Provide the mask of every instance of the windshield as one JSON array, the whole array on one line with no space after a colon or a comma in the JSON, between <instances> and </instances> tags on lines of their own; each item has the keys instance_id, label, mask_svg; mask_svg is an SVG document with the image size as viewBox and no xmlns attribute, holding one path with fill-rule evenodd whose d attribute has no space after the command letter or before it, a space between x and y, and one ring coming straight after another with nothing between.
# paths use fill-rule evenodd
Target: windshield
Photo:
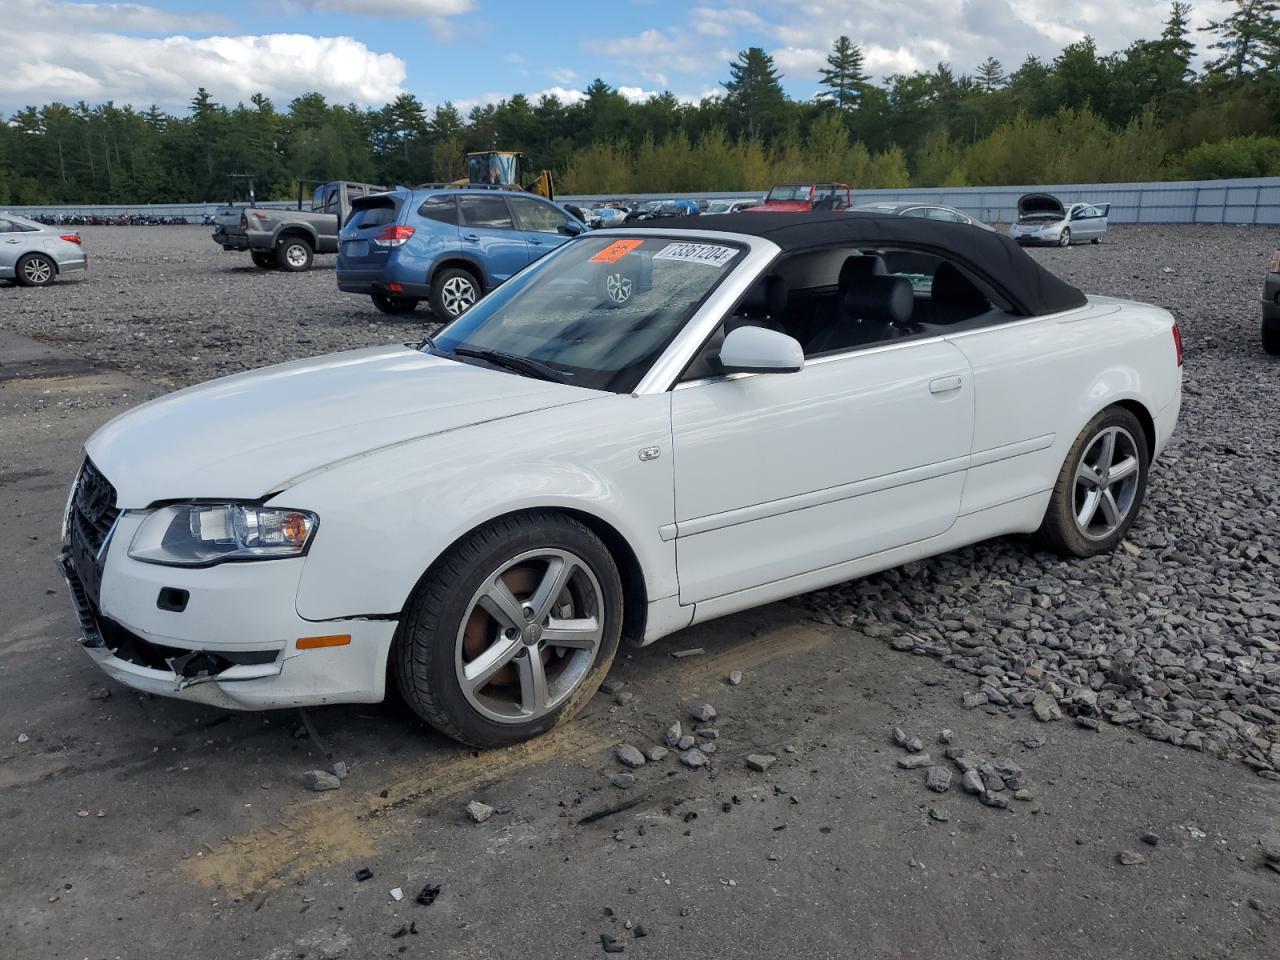
<instances>
[{"instance_id":1,"label":"windshield","mask_svg":"<svg viewBox=\"0 0 1280 960\"><path fill-rule=\"evenodd\" d=\"M621 238L615 236L582 236L511 280L443 329L426 348L441 355L485 363L533 376L540 375L533 365L541 365L543 378L583 387L625 393L634 389L650 366L744 254L737 244L696 242L656 236Z\"/></svg>"},{"instance_id":2,"label":"windshield","mask_svg":"<svg viewBox=\"0 0 1280 960\"><path fill-rule=\"evenodd\" d=\"M801 184L797 185L776 185L769 192L767 200L798 201L808 201L813 188L811 184Z\"/></svg>"}]
</instances>

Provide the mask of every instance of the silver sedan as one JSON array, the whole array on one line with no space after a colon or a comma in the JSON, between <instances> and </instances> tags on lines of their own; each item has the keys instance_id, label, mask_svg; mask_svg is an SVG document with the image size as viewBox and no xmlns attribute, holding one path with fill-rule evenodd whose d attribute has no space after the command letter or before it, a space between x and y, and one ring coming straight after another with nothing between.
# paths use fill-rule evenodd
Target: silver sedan
<instances>
[{"instance_id":1,"label":"silver sedan","mask_svg":"<svg viewBox=\"0 0 1280 960\"><path fill-rule=\"evenodd\" d=\"M22 286L46 286L54 282L60 273L87 269L87 255L83 248L80 235L57 226L49 226L12 214L0 213L0 280L11 280Z\"/></svg>"},{"instance_id":2,"label":"silver sedan","mask_svg":"<svg viewBox=\"0 0 1280 960\"><path fill-rule=\"evenodd\" d=\"M995 228L954 208L933 204L914 202L878 202L860 205L852 208L853 210L888 215L968 224L994 233Z\"/></svg>"}]
</instances>

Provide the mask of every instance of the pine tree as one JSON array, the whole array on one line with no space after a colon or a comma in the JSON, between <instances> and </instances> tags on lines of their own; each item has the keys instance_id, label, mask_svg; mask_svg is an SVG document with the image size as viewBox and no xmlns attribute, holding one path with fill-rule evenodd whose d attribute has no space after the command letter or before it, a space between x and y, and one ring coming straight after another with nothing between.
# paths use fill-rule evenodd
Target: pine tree
<instances>
[{"instance_id":1,"label":"pine tree","mask_svg":"<svg viewBox=\"0 0 1280 960\"><path fill-rule=\"evenodd\" d=\"M1209 23L1203 30L1217 35L1217 39L1209 45L1209 49L1222 52L1220 56L1206 64L1207 71L1236 81L1275 62L1280 51L1280 21L1276 18L1280 9L1280 0L1234 0L1236 10L1222 20Z\"/></svg>"},{"instance_id":2,"label":"pine tree","mask_svg":"<svg viewBox=\"0 0 1280 960\"><path fill-rule=\"evenodd\" d=\"M990 56L976 69L976 80L979 88L988 93L992 92L1005 84L1007 79L1004 73L1002 64L995 58Z\"/></svg>"},{"instance_id":3,"label":"pine tree","mask_svg":"<svg viewBox=\"0 0 1280 960\"><path fill-rule=\"evenodd\" d=\"M819 96L843 110L848 110L858 105L869 78L863 69L863 56L859 47L851 42L848 37L842 35L833 44L832 50L826 59L827 67L819 70L821 84L828 89Z\"/></svg>"},{"instance_id":4,"label":"pine tree","mask_svg":"<svg viewBox=\"0 0 1280 960\"><path fill-rule=\"evenodd\" d=\"M776 69L773 59L760 47L752 47L739 53L738 59L730 64L730 80L722 84L726 90L726 101L738 120L740 127L750 139L773 136L780 132L787 98L780 84L781 76Z\"/></svg>"}]
</instances>

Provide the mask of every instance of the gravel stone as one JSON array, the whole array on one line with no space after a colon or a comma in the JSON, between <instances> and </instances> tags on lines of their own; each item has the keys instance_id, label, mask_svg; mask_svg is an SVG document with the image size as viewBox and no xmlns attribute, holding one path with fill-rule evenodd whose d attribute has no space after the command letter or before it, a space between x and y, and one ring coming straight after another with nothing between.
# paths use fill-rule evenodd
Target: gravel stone
<instances>
[{"instance_id":1,"label":"gravel stone","mask_svg":"<svg viewBox=\"0 0 1280 960\"><path fill-rule=\"evenodd\" d=\"M954 738L954 732L948 728L944 728L939 733L938 739L939 743L944 745L951 744Z\"/></svg>"},{"instance_id":2,"label":"gravel stone","mask_svg":"<svg viewBox=\"0 0 1280 960\"><path fill-rule=\"evenodd\" d=\"M618 746L615 752L616 759L624 765L631 768L638 768L643 766L646 761L644 754L637 748L630 744L625 743Z\"/></svg>"},{"instance_id":3,"label":"gravel stone","mask_svg":"<svg viewBox=\"0 0 1280 960\"><path fill-rule=\"evenodd\" d=\"M1062 719L1063 713L1054 697L1046 693L1036 693L1031 704L1033 712L1038 720L1045 722L1050 722Z\"/></svg>"},{"instance_id":4,"label":"gravel stone","mask_svg":"<svg viewBox=\"0 0 1280 960\"><path fill-rule=\"evenodd\" d=\"M1153 847L1159 845L1160 841L1159 835L1152 831L1147 831L1143 833L1141 838L1143 842Z\"/></svg>"},{"instance_id":5,"label":"gravel stone","mask_svg":"<svg viewBox=\"0 0 1280 960\"><path fill-rule=\"evenodd\" d=\"M645 755L648 761L653 762L657 762L662 760L667 756L669 751L666 747L654 745L650 747L645 751Z\"/></svg>"},{"instance_id":6,"label":"gravel stone","mask_svg":"<svg viewBox=\"0 0 1280 960\"><path fill-rule=\"evenodd\" d=\"M1126 866L1139 865L1146 862L1145 856L1136 850L1123 850L1118 853L1116 858L1119 863Z\"/></svg>"},{"instance_id":7,"label":"gravel stone","mask_svg":"<svg viewBox=\"0 0 1280 960\"><path fill-rule=\"evenodd\" d=\"M683 764L691 768L699 768L703 767L708 763L708 759L703 750L696 748L688 750L680 755L680 759Z\"/></svg>"},{"instance_id":8,"label":"gravel stone","mask_svg":"<svg viewBox=\"0 0 1280 960\"><path fill-rule=\"evenodd\" d=\"M772 755L762 754L750 754L745 759L746 765L751 769L757 772L765 772L776 761L776 757Z\"/></svg>"},{"instance_id":9,"label":"gravel stone","mask_svg":"<svg viewBox=\"0 0 1280 960\"><path fill-rule=\"evenodd\" d=\"M937 822L947 822L949 819L949 814L945 808L934 806L928 808L928 814L929 818Z\"/></svg>"},{"instance_id":10,"label":"gravel stone","mask_svg":"<svg viewBox=\"0 0 1280 960\"><path fill-rule=\"evenodd\" d=\"M669 747L676 747L683 736L682 724L677 720L664 732L664 743Z\"/></svg>"},{"instance_id":11,"label":"gravel stone","mask_svg":"<svg viewBox=\"0 0 1280 960\"><path fill-rule=\"evenodd\" d=\"M988 791L981 795L982 803L988 806L999 809L1007 809L1009 806L1009 798L1005 793Z\"/></svg>"},{"instance_id":12,"label":"gravel stone","mask_svg":"<svg viewBox=\"0 0 1280 960\"><path fill-rule=\"evenodd\" d=\"M970 769L963 773L961 782L962 788L966 793L981 796L985 793L985 788L982 779L977 770Z\"/></svg>"},{"instance_id":13,"label":"gravel stone","mask_svg":"<svg viewBox=\"0 0 1280 960\"><path fill-rule=\"evenodd\" d=\"M341 786L341 780L333 774L322 770L311 770L303 774L303 784L309 791L320 792L338 790Z\"/></svg>"},{"instance_id":14,"label":"gravel stone","mask_svg":"<svg viewBox=\"0 0 1280 960\"><path fill-rule=\"evenodd\" d=\"M681 736L675 745L677 749L684 751L689 749L694 746L696 739L692 734L686 734Z\"/></svg>"},{"instance_id":15,"label":"gravel stone","mask_svg":"<svg viewBox=\"0 0 1280 960\"><path fill-rule=\"evenodd\" d=\"M695 721L704 722L710 722L716 719L717 713L714 707L706 703L694 706L690 711L690 715Z\"/></svg>"},{"instance_id":16,"label":"gravel stone","mask_svg":"<svg viewBox=\"0 0 1280 960\"><path fill-rule=\"evenodd\" d=\"M89 691L88 698L92 701L105 701L111 698L112 692L110 688L103 686L95 686Z\"/></svg>"},{"instance_id":17,"label":"gravel stone","mask_svg":"<svg viewBox=\"0 0 1280 960\"><path fill-rule=\"evenodd\" d=\"M628 789L635 785L636 779L634 775L626 772L616 772L611 778L611 784L620 789Z\"/></svg>"},{"instance_id":18,"label":"gravel stone","mask_svg":"<svg viewBox=\"0 0 1280 960\"><path fill-rule=\"evenodd\" d=\"M727 679L728 684L732 686L737 686L741 684L743 679L743 673L739 670L734 670L729 672Z\"/></svg>"},{"instance_id":19,"label":"gravel stone","mask_svg":"<svg viewBox=\"0 0 1280 960\"><path fill-rule=\"evenodd\" d=\"M472 820L476 823L483 823L493 815L495 811L493 807L476 800L472 800L467 803L465 809Z\"/></svg>"},{"instance_id":20,"label":"gravel stone","mask_svg":"<svg viewBox=\"0 0 1280 960\"><path fill-rule=\"evenodd\" d=\"M933 761L928 753L921 752L898 758L897 764L900 768L909 770L922 768L932 765Z\"/></svg>"},{"instance_id":21,"label":"gravel stone","mask_svg":"<svg viewBox=\"0 0 1280 960\"><path fill-rule=\"evenodd\" d=\"M343 761L335 761L332 765L329 772L340 780L344 780L350 775L350 769L347 763Z\"/></svg>"},{"instance_id":22,"label":"gravel stone","mask_svg":"<svg viewBox=\"0 0 1280 960\"><path fill-rule=\"evenodd\" d=\"M952 781L952 773L948 768L941 766L931 766L926 772L925 784L928 789L938 793L949 791Z\"/></svg>"}]
</instances>

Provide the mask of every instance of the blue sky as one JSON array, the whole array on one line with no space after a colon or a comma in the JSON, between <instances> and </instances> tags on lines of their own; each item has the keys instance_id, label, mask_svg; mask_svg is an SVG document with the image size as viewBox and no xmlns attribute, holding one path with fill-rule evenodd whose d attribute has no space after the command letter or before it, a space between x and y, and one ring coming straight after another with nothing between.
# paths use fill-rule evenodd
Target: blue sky
<instances>
[{"instance_id":1,"label":"blue sky","mask_svg":"<svg viewBox=\"0 0 1280 960\"><path fill-rule=\"evenodd\" d=\"M486 0L248 0L220 3L196 0L152 0L148 3L81 3L70 0L0 0L7 50L21 52L15 68L0 69L0 112L53 100L128 103L181 109L201 84L223 102L234 103L260 90L281 103L312 88L337 101L378 105L405 91L431 106L450 99L464 107L518 93L554 92L571 101L597 76L636 100L665 89L691 101L717 91L736 52L752 44L767 49L778 63L789 95L804 99L817 89L817 72L832 40L843 32L863 47L873 77L931 67L942 60L964 73L992 54L1012 69L1029 54L1050 58L1064 45L1089 33L1105 52L1158 33L1169 4L1164 0L1105 5L1098 0L826 0L684 0L611 0L607 3ZM1200 24L1224 12L1221 0L1195 3L1194 20Z\"/></svg>"}]
</instances>

